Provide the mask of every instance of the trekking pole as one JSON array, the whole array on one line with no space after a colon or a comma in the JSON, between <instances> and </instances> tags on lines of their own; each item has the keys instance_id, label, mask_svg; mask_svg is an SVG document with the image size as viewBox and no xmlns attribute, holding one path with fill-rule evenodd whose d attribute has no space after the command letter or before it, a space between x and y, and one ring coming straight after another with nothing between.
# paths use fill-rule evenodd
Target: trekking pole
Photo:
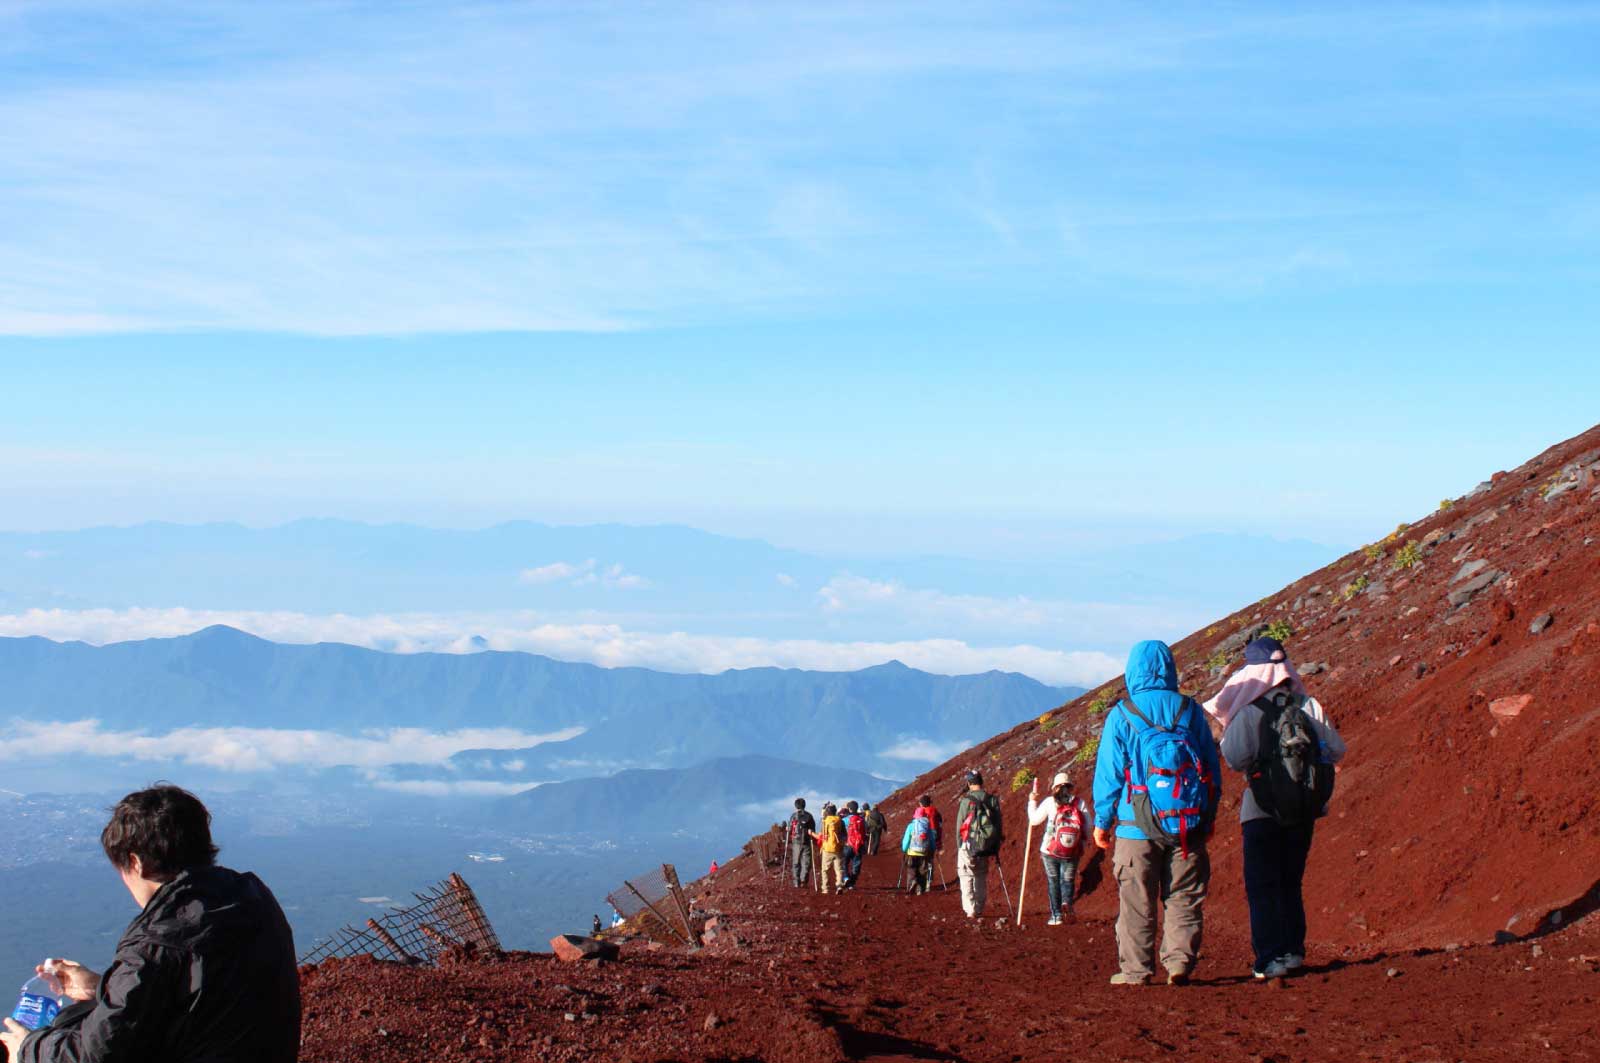
<instances>
[{"instance_id":1,"label":"trekking pole","mask_svg":"<svg viewBox=\"0 0 1600 1063\"><path fill-rule=\"evenodd\" d=\"M1031 850L1031 839L1034 826L1030 819L1027 832L1027 838L1023 852L1023 867L1016 912L1016 925L1021 927L1023 916L1023 906L1025 899Z\"/></svg>"},{"instance_id":2,"label":"trekking pole","mask_svg":"<svg viewBox=\"0 0 1600 1063\"><path fill-rule=\"evenodd\" d=\"M895 886L896 891L900 889L904 878L907 865L907 856L903 853L901 863Z\"/></svg>"},{"instance_id":3,"label":"trekking pole","mask_svg":"<svg viewBox=\"0 0 1600 1063\"><path fill-rule=\"evenodd\" d=\"M941 889L944 893L948 891L948 884L943 869L942 862L936 853L935 855L934 862L938 869L941 883Z\"/></svg>"},{"instance_id":4,"label":"trekking pole","mask_svg":"<svg viewBox=\"0 0 1600 1063\"><path fill-rule=\"evenodd\" d=\"M813 879L814 891L818 893L822 893L822 885L821 881L822 873L820 843L813 842L814 854L816 858L813 864Z\"/></svg>"},{"instance_id":5,"label":"trekking pole","mask_svg":"<svg viewBox=\"0 0 1600 1063\"><path fill-rule=\"evenodd\" d=\"M995 855L995 865L1002 883L1002 888L1007 900L1009 910L1012 906L1011 900L1005 877L1003 867L998 854Z\"/></svg>"}]
</instances>

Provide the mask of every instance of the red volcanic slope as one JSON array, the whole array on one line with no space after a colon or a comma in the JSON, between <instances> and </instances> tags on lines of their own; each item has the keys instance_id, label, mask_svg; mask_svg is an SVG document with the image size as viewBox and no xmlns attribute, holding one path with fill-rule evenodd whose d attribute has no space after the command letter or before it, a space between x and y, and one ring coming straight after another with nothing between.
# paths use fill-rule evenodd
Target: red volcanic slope
<instances>
[{"instance_id":1,"label":"red volcanic slope","mask_svg":"<svg viewBox=\"0 0 1600 1063\"><path fill-rule=\"evenodd\" d=\"M1268 987L1251 982L1236 827L1226 813L1216 837L1205 956L1194 987L1114 989L1113 898L1099 855L1086 862L1080 924L1049 929L1036 866L1022 927L964 921L954 891L912 900L892 892L898 857L886 853L868 862L861 889L841 898L791 890L746 856L724 866L716 886L696 885L698 907L721 912L732 931L697 957L627 945L621 963L581 967L521 953L424 972L357 960L306 970L306 1061L430 1060L974 1060L1201 1058L1256 1060L1600 1059L1600 913L1600 769L1600 427L1553 449L1367 550L1359 551L1174 646L1187 691L1208 697L1238 660L1238 647L1263 624L1282 621L1295 631L1287 645L1351 745L1331 815L1320 824L1307 882L1312 974ZM1030 720L930 772L883 803L898 825L920 791L934 792L949 815L965 767L982 766L1013 825L1001 856L1011 890L1019 887L1024 794L1008 783L1023 768L1044 776L1082 755L1102 723L1093 702L1118 697L1117 683L1065 705L1045 723ZM1240 781L1229 775L1226 805L1236 811ZM998 879L991 883L991 914L1004 909Z\"/></svg>"}]
</instances>

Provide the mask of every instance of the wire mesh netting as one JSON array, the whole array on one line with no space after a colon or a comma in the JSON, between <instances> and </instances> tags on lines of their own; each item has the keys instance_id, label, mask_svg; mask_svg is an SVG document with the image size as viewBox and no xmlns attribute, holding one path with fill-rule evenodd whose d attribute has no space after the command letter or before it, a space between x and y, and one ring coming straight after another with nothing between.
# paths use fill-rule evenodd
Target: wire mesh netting
<instances>
[{"instance_id":1,"label":"wire mesh netting","mask_svg":"<svg viewBox=\"0 0 1600 1063\"><path fill-rule=\"evenodd\" d=\"M649 872L624 881L623 886L607 896L607 901L634 928L658 940L674 940L693 945L693 933L689 913L673 865L663 865Z\"/></svg>"},{"instance_id":2,"label":"wire mesh netting","mask_svg":"<svg viewBox=\"0 0 1600 1063\"><path fill-rule=\"evenodd\" d=\"M502 946L469 885L457 874L452 874L447 880L414 895L418 902L410 907L393 909L380 918L368 919L364 927L347 926L314 947L298 961L302 964L313 964L329 958L362 955L408 963L433 963L449 949L465 947L498 952Z\"/></svg>"}]
</instances>

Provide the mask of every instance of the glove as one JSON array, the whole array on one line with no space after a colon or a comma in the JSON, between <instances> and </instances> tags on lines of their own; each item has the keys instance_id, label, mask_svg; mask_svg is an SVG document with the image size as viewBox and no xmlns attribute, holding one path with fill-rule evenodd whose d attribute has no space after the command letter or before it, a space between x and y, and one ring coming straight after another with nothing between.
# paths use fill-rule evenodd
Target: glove
<instances>
[{"instance_id":1,"label":"glove","mask_svg":"<svg viewBox=\"0 0 1600 1063\"><path fill-rule=\"evenodd\" d=\"M1113 838L1112 833L1108 828L1095 827L1093 834L1095 845L1104 850L1110 850L1113 844Z\"/></svg>"}]
</instances>

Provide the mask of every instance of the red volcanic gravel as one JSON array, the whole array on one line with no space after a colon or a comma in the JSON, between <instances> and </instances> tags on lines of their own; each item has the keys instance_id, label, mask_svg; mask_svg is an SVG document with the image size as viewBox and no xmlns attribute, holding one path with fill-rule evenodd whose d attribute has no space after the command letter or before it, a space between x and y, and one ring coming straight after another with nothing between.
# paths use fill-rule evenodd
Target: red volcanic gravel
<instances>
[{"instance_id":1,"label":"red volcanic gravel","mask_svg":"<svg viewBox=\"0 0 1600 1063\"><path fill-rule=\"evenodd\" d=\"M1357 552L1175 645L1185 691L1208 698L1237 664L1243 636L1274 620L1295 630L1286 643L1309 683L1350 744L1330 816L1319 824L1305 889L1312 943L1307 974L1270 984L1252 981L1236 819L1240 779L1231 773L1215 840L1204 957L1193 986L1113 988L1115 897L1099 855L1086 862L1078 924L1049 929L1038 864L1031 870L1024 929L996 919L1006 908L998 879L991 879L989 917L977 924L961 917L951 854L944 860L951 891L913 899L893 892L897 854L868 859L858 891L836 898L790 888L747 856L722 865L714 894L696 885L699 908L722 913L725 933L698 955L627 942L617 963L565 964L548 955L508 954L420 970L356 959L304 970L307 1063L487 1060L907 1060L1182 1059L1280 1061L1600 1059L1600 913L1600 725L1600 427L1554 449L1365 552ZM1046 777L1079 755L1104 721L1091 703L1121 695L1115 682L942 765L883 802L895 840L917 793L935 793L950 822L964 769L979 765L1003 800L1009 832L1001 857L1012 892L1020 886L1026 790L1010 790L1019 769ZM1092 767L1070 768L1086 790Z\"/></svg>"}]
</instances>

